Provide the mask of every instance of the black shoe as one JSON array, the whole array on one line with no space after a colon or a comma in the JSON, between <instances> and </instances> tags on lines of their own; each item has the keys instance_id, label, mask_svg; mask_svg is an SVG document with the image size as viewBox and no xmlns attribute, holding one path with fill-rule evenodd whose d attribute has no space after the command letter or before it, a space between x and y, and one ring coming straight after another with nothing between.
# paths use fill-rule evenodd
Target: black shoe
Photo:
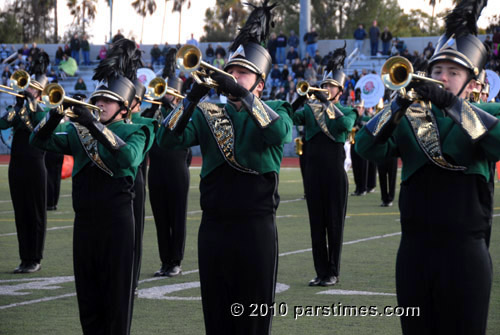
<instances>
[{"instance_id":1,"label":"black shoe","mask_svg":"<svg viewBox=\"0 0 500 335\"><path fill-rule=\"evenodd\" d=\"M332 286L338 283L338 277L334 276L330 276L332 277L328 277L322 280L321 281L319 285L322 286Z\"/></svg>"},{"instance_id":2,"label":"black shoe","mask_svg":"<svg viewBox=\"0 0 500 335\"><path fill-rule=\"evenodd\" d=\"M379 206L384 207L389 207L393 205L393 203L391 202L381 202L383 203Z\"/></svg>"},{"instance_id":3,"label":"black shoe","mask_svg":"<svg viewBox=\"0 0 500 335\"><path fill-rule=\"evenodd\" d=\"M351 196L362 196L366 195L366 191L362 192L357 192L351 193Z\"/></svg>"},{"instance_id":4,"label":"black shoe","mask_svg":"<svg viewBox=\"0 0 500 335\"><path fill-rule=\"evenodd\" d=\"M40 263L34 261L26 264L26 266L22 269L22 273L33 273L41 270L41 266Z\"/></svg>"},{"instance_id":5,"label":"black shoe","mask_svg":"<svg viewBox=\"0 0 500 335\"><path fill-rule=\"evenodd\" d=\"M174 277L180 275L182 272L181 266L176 264L172 264L165 273L165 276L170 277Z\"/></svg>"},{"instance_id":6,"label":"black shoe","mask_svg":"<svg viewBox=\"0 0 500 335\"><path fill-rule=\"evenodd\" d=\"M160 269L154 273L154 277L166 276L166 272L168 271L169 265L168 263L162 263L162 265Z\"/></svg>"},{"instance_id":7,"label":"black shoe","mask_svg":"<svg viewBox=\"0 0 500 335\"><path fill-rule=\"evenodd\" d=\"M322 281L320 277L317 277L313 278L313 279L309 281L308 286L319 286L321 282Z\"/></svg>"},{"instance_id":8,"label":"black shoe","mask_svg":"<svg viewBox=\"0 0 500 335\"><path fill-rule=\"evenodd\" d=\"M23 271L27 263L24 261L22 261L19 266L14 269L13 273L22 273L25 271Z\"/></svg>"},{"instance_id":9,"label":"black shoe","mask_svg":"<svg viewBox=\"0 0 500 335\"><path fill-rule=\"evenodd\" d=\"M137 297L138 295L138 290L137 286L134 290L134 296Z\"/></svg>"},{"instance_id":10,"label":"black shoe","mask_svg":"<svg viewBox=\"0 0 500 335\"><path fill-rule=\"evenodd\" d=\"M53 211L57 210L57 206L53 205L55 206L47 206L47 211Z\"/></svg>"},{"instance_id":11,"label":"black shoe","mask_svg":"<svg viewBox=\"0 0 500 335\"><path fill-rule=\"evenodd\" d=\"M367 193L374 193L375 191L375 187L367 191Z\"/></svg>"}]
</instances>

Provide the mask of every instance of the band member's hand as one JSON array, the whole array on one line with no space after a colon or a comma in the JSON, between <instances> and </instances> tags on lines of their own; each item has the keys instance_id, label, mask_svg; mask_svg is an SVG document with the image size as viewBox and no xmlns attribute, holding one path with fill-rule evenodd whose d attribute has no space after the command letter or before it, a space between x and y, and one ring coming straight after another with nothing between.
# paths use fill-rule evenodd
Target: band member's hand
<instances>
[{"instance_id":1,"label":"band member's hand","mask_svg":"<svg viewBox=\"0 0 500 335\"><path fill-rule=\"evenodd\" d=\"M423 97L423 100L430 101L439 108L441 109L449 107L455 103L458 98L452 93L444 89L436 83L426 82L422 84L415 87L414 89L419 96Z\"/></svg>"},{"instance_id":2,"label":"band member's hand","mask_svg":"<svg viewBox=\"0 0 500 335\"><path fill-rule=\"evenodd\" d=\"M199 101L209 92L210 88L204 85L199 84L195 82L194 82L189 93L188 93L186 97L189 101L193 102L197 102Z\"/></svg>"},{"instance_id":3,"label":"band member's hand","mask_svg":"<svg viewBox=\"0 0 500 335\"><path fill-rule=\"evenodd\" d=\"M35 98L31 93L27 91L22 91L24 92L18 93L20 94L24 96L25 97L20 97L16 96L16 107L22 107L24 104L26 99L29 103L34 102Z\"/></svg>"},{"instance_id":4,"label":"band member's hand","mask_svg":"<svg viewBox=\"0 0 500 335\"><path fill-rule=\"evenodd\" d=\"M317 100L318 100L323 103L328 103L328 101L327 97L324 93L320 91L316 91L315 93L314 91L314 94Z\"/></svg>"},{"instance_id":5,"label":"band member's hand","mask_svg":"<svg viewBox=\"0 0 500 335\"><path fill-rule=\"evenodd\" d=\"M242 86L237 83L232 77L225 75L219 72L216 72L211 75L212 79L216 81L219 86L219 91L237 98L242 98L248 95L250 92Z\"/></svg>"},{"instance_id":6,"label":"band member's hand","mask_svg":"<svg viewBox=\"0 0 500 335\"><path fill-rule=\"evenodd\" d=\"M70 120L74 122L76 122L86 127L89 127L96 120L93 115L88 108L85 107L81 105L74 105L72 112L78 116L76 117L71 117Z\"/></svg>"},{"instance_id":7,"label":"band member's hand","mask_svg":"<svg viewBox=\"0 0 500 335\"><path fill-rule=\"evenodd\" d=\"M307 96L305 95L301 96L298 96L292 103L292 107L293 111L295 111L302 107L307 100Z\"/></svg>"}]
</instances>

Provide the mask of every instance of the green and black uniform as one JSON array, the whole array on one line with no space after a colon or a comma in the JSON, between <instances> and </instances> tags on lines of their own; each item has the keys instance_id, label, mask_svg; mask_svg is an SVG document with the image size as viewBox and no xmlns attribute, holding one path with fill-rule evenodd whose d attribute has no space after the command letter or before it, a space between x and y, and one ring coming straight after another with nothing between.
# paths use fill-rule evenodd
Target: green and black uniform
<instances>
[{"instance_id":1,"label":"green and black uniform","mask_svg":"<svg viewBox=\"0 0 500 335\"><path fill-rule=\"evenodd\" d=\"M355 185L356 187L353 193L355 195L363 195L367 192L375 188L376 184L376 166L374 163L362 158L356 151L354 145L350 150L351 156L352 167ZM355 127L359 130L372 118L364 112L363 116L359 117L356 122Z\"/></svg>"},{"instance_id":2,"label":"green and black uniform","mask_svg":"<svg viewBox=\"0 0 500 335\"><path fill-rule=\"evenodd\" d=\"M34 262L39 264L43 256L46 229L46 207L47 203L46 196L47 174L45 166L45 152L29 144L29 137L34 128L46 113L37 103L35 107L26 101L23 106L8 107L7 112L0 120L0 129L6 129L12 127L13 136L8 174L10 192L14 211L20 257L23 264L27 265Z\"/></svg>"},{"instance_id":3,"label":"green and black uniform","mask_svg":"<svg viewBox=\"0 0 500 335\"><path fill-rule=\"evenodd\" d=\"M295 125L304 125L305 133L305 140L309 144L305 153L306 167L304 175L304 183L310 223L313 255L315 269L319 280L325 280L333 276L338 277L340 272L340 260L343 237L343 232L347 202L348 182L344 166L345 156L344 143L356 120L357 115L354 109L329 102L327 104L318 102L306 104L291 116Z\"/></svg>"},{"instance_id":4,"label":"green and black uniform","mask_svg":"<svg viewBox=\"0 0 500 335\"><path fill-rule=\"evenodd\" d=\"M199 102L186 126L180 129L172 125L178 120L183 118L184 106L190 103L186 97L167 118L159 132L157 141L160 147L179 149L200 144L203 160L200 185L200 201L203 212L199 233L198 250L202 300L207 334L269 334L272 316L250 317L250 304L273 304L276 281L278 248L275 215L279 203L278 186L278 176L283 153L283 145L292 141L292 122L289 116L292 107L284 101L270 101L264 102L250 94L251 112L244 109L236 110L233 104L219 105ZM232 316L230 306L235 303L241 303L245 308L245 315L238 317ZM272 121L267 123L269 114L275 114ZM263 126L261 117L267 120Z\"/></svg>"},{"instance_id":5,"label":"green and black uniform","mask_svg":"<svg viewBox=\"0 0 500 335\"><path fill-rule=\"evenodd\" d=\"M456 110L453 115L460 115L461 123L455 122L434 106L431 111L416 104L407 109L399 124L395 122L405 109L395 101L371 120L356 136L356 149L363 158L380 162L389 157L401 157L403 164L399 205L401 216L402 235L396 263L396 286L399 306L420 307L420 316L400 318L404 334L481 334L485 334L492 277L492 266L485 239L489 229L493 198L487 184L490 178L489 162L500 159L500 126L497 119L500 109L498 104L478 105L485 111L458 98L458 101L446 111Z\"/></svg>"},{"instance_id":6,"label":"green and black uniform","mask_svg":"<svg viewBox=\"0 0 500 335\"><path fill-rule=\"evenodd\" d=\"M161 147L154 143L149 153L150 160L148 178L149 197L157 232L157 237L159 253L162 265L172 266L179 265L183 259L185 245L188 195L190 179L189 165L191 160L191 148L172 149ZM155 118L161 123L171 109L168 110L163 107L156 111Z\"/></svg>"},{"instance_id":7,"label":"green and black uniform","mask_svg":"<svg viewBox=\"0 0 500 335\"><path fill-rule=\"evenodd\" d=\"M150 145L153 130L143 125L127 124L123 121L117 121L110 124L102 130L102 136L113 145L113 149L97 140L86 128L76 123L70 122L54 126L62 116L52 112L31 137L31 143L42 149L74 156L72 201L75 213L73 249L75 280L83 334L129 334L132 297L132 276L134 257L134 214L132 205L134 180L139 166Z\"/></svg>"}]
</instances>

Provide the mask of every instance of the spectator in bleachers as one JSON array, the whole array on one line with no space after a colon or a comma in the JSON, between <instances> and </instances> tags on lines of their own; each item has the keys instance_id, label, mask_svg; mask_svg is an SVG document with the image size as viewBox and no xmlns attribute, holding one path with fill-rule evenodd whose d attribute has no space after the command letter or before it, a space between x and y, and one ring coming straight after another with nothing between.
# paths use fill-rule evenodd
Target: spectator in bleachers
<instances>
[{"instance_id":1,"label":"spectator in bleachers","mask_svg":"<svg viewBox=\"0 0 500 335\"><path fill-rule=\"evenodd\" d=\"M291 67L292 72L294 76L294 78L296 78L296 74L299 67L300 65L301 67L301 62L300 58L296 58L293 63Z\"/></svg>"},{"instance_id":2,"label":"spectator in bleachers","mask_svg":"<svg viewBox=\"0 0 500 335\"><path fill-rule=\"evenodd\" d=\"M18 66L18 67L22 65L24 69L25 65L25 61L26 62L24 57L20 52L19 54L18 52L17 57L13 62L10 63L14 66Z\"/></svg>"},{"instance_id":3,"label":"spectator in bleachers","mask_svg":"<svg viewBox=\"0 0 500 335\"><path fill-rule=\"evenodd\" d=\"M315 85L317 81L317 73L315 69L311 63L308 63L307 66L306 70L304 72L304 77L307 82L312 85Z\"/></svg>"},{"instance_id":4,"label":"spectator in bleachers","mask_svg":"<svg viewBox=\"0 0 500 335\"><path fill-rule=\"evenodd\" d=\"M87 91L87 88L85 83L82 77L79 77L76 83L75 84L74 90L77 91L81 90L82 91Z\"/></svg>"},{"instance_id":5,"label":"spectator in bleachers","mask_svg":"<svg viewBox=\"0 0 500 335\"><path fill-rule=\"evenodd\" d=\"M7 58L9 54L8 53L8 48L6 44L2 44L0 48L0 62Z\"/></svg>"},{"instance_id":6,"label":"spectator in bleachers","mask_svg":"<svg viewBox=\"0 0 500 335\"><path fill-rule=\"evenodd\" d=\"M320 65L321 65L322 61L322 57L323 58L320 53L319 50L316 50L316 55L315 53L313 60L314 58L314 65L316 70L317 70L317 66Z\"/></svg>"},{"instance_id":7,"label":"spectator in bleachers","mask_svg":"<svg viewBox=\"0 0 500 335\"><path fill-rule=\"evenodd\" d=\"M315 55L317 47L317 43L319 35L316 31L315 27L313 26L310 31L305 34L303 38L303 39L306 44L306 52L310 55Z\"/></svg>"},{"instance_id":8,"label":"spectator in bleachers","mask_svg":"<svg viewBox=\"0 0 500 335\"><path fill-rule=\"evenodd\" d=\"M217 57L218 53L223 60L226 56L226 51L222 46L220 43L218 43L215 51L216 58Z\"/></svg>"},{"instance_id":9,"label":"spectator in bleachers","mask_svg":"<svg viewBox=\"0 0 500 335\"><path fill-rule=\"evenodd\" d=\"M360 23L358 26L359 27L355 30L353 35L355 40L355 48L357 48L360 55L361 54L362 54L364 39L366 38L367 34L364 28L364 25Z\"/></svg>"},{"instance_id":10,"label":"spectator in bleachers","mask_svg":"<svg viewBox=\"0 0 500 335\"><path fill-rule=\"evenodd\" d=\"M39 49L36 42L33 42L29 52L29 57L30 55L33 59L33 57L35 54L40 52L40 47Z\"/></svg>"},{"instance_id":11,"label":"spectator in bleachers","mask_svg":"<svg viewBox=\"0 0 500 335\"><path fill-rule=\"evenodd\" d=\"M296 35L295 34L294 30L290 30L290 35L288 38L287 45L290 47L294 47L292 48L297 49L299 46L300 42L298 36Z\"/></svg>"},{"instance_id":12,"label":"spectator in bleachers","mask_svg":"<svg viewBox=\"0 0 500 335\"><path fill-rule=\"evenodd\" d=\"M370 42L371 50L371 56L376 56L378 52L378 47L380 35L380 31L377 25L377 20L374 20L371 27L369 31Z\"/></svg>"},{"instance_id":13,"label":"spectator in bleachers","mask_svg":"<svg viewBox=\"0 0 500 335\"><path fill-rule=\"evenodd\" d=\"M30 47L29 49L28 44L25 43L22 48L18 50L18 54L19 53L24 56L26 57L29 56L30 51Z\"/></svg>"},{"instance_id":14,"label":"spectator in bleachers","mask_svg":"<svg viewBox=\"0 0 500 335\"><path fill-rule=\"evenodd\" d=\"M285 57L287 42L287 37L282 30L280 33L277 37L276 44L277 42L276 49L276 59L278 64L284 64L285 62Z\"/></svg>"},{"instance_id":15,"label":"spectator in bleachers","mask_svg":"<svg viewBox=\"0 0 500 335\"><path fill-rule=\"evenodd\" d=\"M124 38L124 36L122 35L120 30L118 30L116 35L114 35L112 39L112 43L113 43L119 40Z\"/></svg>"},{"instance_id":16,"label":"spectator in bleachers","mask_svg":"<svg viewBox=\"0 0 500 335\"><path fill-rule=\"evenodd\" d=\"M410 53L408 49L406 49L402 52L401 56L407 58L411 63L413 59L414 59L412 55Z\"/></svg>"},{"instance_id":17,"label":"spectator in bleachers","mask_svg":"<svg viewBox=\"0 0 500 335\"><path fill-rule=\"evenodd\" d=\"M63 79L64 79L68 76L74 76L78 70L78 64L77 64L75 59L71 57L69 57L65 54L63 57L63 59L60 63L59 68L59 76Z\"/></svg>"},{"instance_id":18,"label":"spectator in bleachers","mask_svg":"<svg viewBox=\"0 0 500 335\"><path fill-rule=\"evenodd\" d=\"M70 44L65 44L64 49L64 54L65 54L69 57L71 57L71 49L69 45Z\"/></svg>"},{"instance_id":19,"label":"spectator in bleachers","mask_svg":"<svg viewBox=\"0 0 500 335\"><path fill-rule=\"evenodd\" d=\"M276 95L276 100L286 100L287 93L284 86L280 86Z\"/></svg>"},{"instance_id":20,"label":"spectator in bleachers","mask_svg":"<svg viewBox=\"0 0 500 335\"><path fill-rule=\"evenodd\" d=\"M290 103L291 103L297 99L299 97L297 92L296 91L295 86L292 86L294 87L290 87L287 91L286 89L287 92L285 100Z\"/></svg>"},{"instance_id":21,"label":"spectator in bleachers","mask_svg":"<svg viewBox=\"0 0 500 335\"><path fill-rule=\"evenodd\" d=\"M483 43L487 48L488 50L492 50L493 46L492 40L490 39L490 35L487 35L484 42Z\"/></svg>"},{"instance_id":22,"label":"spectator in bleachers","mask_svg":"<svg viewBox=\"0 0 500 335\"><path fill-rule=\"evenodd\" d=\"M58 48L55 55L54 62L55 65L59 65L60 63L63 59L64 52L62 46L58 46Z\"/></svg>"},{"instance_id":23,"label":"spectator in bleachers","mask_svg":"<svg viewBox=\"0 0 500 335\"><path fill-rule=\"evenodd\" d=\"M353 75L352 73L351 77L354 81L354 87L356 82L357 84L357 82L360 78L360 76L357 69L356 68L353 72Z\"/></svg>"},{"instance_id":24,"label":"spectator in bleachers","mask_svg":"<svg viewBox=\"0 0 500 335\"><path fill-rule=\"evenodd\" d=\"M307 63L307 60L305 59L301 62L299 59L299 63L297 67L296 66L296 71L294 71L296 80L300 80L297 78L300 78L304 79L305 77L305 71Z\"/></svg>"},{"instance_id":25,"label":"spectator in bleachers","mask_svg":"<svg viewBox=\"0 0 500 335\"><path fill-rule=\"evenodd\" d=\"M70 41L71 56L76 62L78 66L80 63L80 48L81 48L79 36L76 32L73 37L72 37Z\"/></svg>"},{"instance_id":26,"label":"spectator in bleachers","mask_svg":"<svg viewBox=\"0 0 500 335\"><path fill-rule=\"evenodd\" d=\"M7 85L7 82L11 75L12 75L12 71L11 73L9 65L5 65L3 71L1 75L2 85Z\"/></svg>"},{"instance_id":27,"label":"spectator in bleachers","mask_svg":"<svg viewBox=\"0 0 500 335\"><path fill-rule=\"evenodd\" d=\"M400 55L402 55L405 49L406 50L407 48L406 43L402 40L396 39L397 42L396 47Z\"/></svg>"},{"instance_id":28,"label":"spectator in bleachers","mask_svg":"<svg viewBox=\"0 0 500 335\"><path fill-rule=\"evenodd\" d=\"M435 50L435 49L432 42L428 42L428 44L424 50L423 49L423 53L427 59L430 59L433 54L434 54Z\"/></svg>"},{"instance_id":29,"label":"spectator in bleachers","mask_svg":"<svg viewBox=\"0 0 500 335\"><path fill-rule=\"evenodd\" d=\"M392 39L393 37L391 32L390 32L388 27L386 26L380 37L380 38L382 42L382 54L387 56L390 54L390 50Z\"/></svg>"},{"instance_id":30,"label":"spectator in bleachers","mask_svg":"<svg viewBox=\"0 0 500 335\"><path fill-rule=\"evenodd\" d=\"M107 56L107 51L106 46L102 45L104 46L101 46L101 48L99 52L98 59L101 60L105 59Z\"/></svg>"},{"instance_id":31,"label":"spectator in bleachers","mask_svg":"<svg viewBox=\"0 0 500 335\"><path fill-rule=\"evenodd\" d=\"M90 46L87 35L85 34L84 34L81 41L81 47L83 59L83 64L87 66L91 65L90 58Z\"/></svg>"},{"instance_id":32,"label":"spectator in bleachers","mask_svg":"<svg viewBox=\"0 0 500 335\"><path fill-rule=\"evenodd\" d=\"M213 60L215 57L215 52L211 44L212 43L209 43L205 51L205 55L207 59L207 63L212 64Z\"/></svg>"},{"instance_id":33,"label":"spectator in bleachers","mask_svg":"<svg viewBox=\"0 0 500 335\"><path fill-rule=\"evenodd\" d=\"M271 83L272 86L280 86L282 81L282 74L278 64L274 64L272 69L270 73Z\"/></svg>"},{"instance_id":34,"label":"spectator in bleachers","mask_svg":"<svg viewBox=\"0 0 500 335\"><path fill-rule=\"evenodd\" d=\"M221 57L223 56L219 53L216 53L216 57L213 61L213 66L214 66L220 69L223 69L225 62L224 58Z\"/></svg>"},{"instance_id":35,"label":"spectator in bleachers","mask_svg":"<svg viewBox=\"0 0 500 335\"><path fill-rule=\"evenodd\" d=\"M285 82L287 79L290 73L289 72L288 65L284 64L282 67L281 72L282 77L281 78L282 82Z\"/></svg>"},{"instance_id":36,"label":"spectator in bleachers","mask_svg":"<svg viewBox=\"0 0 500 335\"><path fill-rule=\"evenodd\" d=\"M185 42L187 43L185 44L195 45L193 46L199 47L199 45L198 41L194 38L194 34L192 33L191 34L191 38Z\"/></svg>"},{"instance_id":37,"label":"spectator in bleachers","mask_svg":"<svg viewBox=\"0 0 500 335\"><path fill-rule=\"evenodd\" d=\"M153 48L150 50L151 60L152 65L154 66L155 64L160 65L161 65L160 59L162 54L158 44L154 44Z\"/></svg>"},{"instance_id":38,"label":"spectator in bleachers","mask_svg":"<svg viewBox=\"0 0 500 335\"><path fill-rule=\"evenodd\" d=\"M271 33L270 37L267 43L267 49L270 55L272 60L272 64L277 64L276 59L277 41L277 37L275 33L273 33L275 32Z\"/></svg>"},{"instance_id":39,"label":"spectator in bleachers","mask_svg":"<svg viewBox=\"0 0 500 335\"><path fill-rule=\"evenodd\" d=\"M294 60L300 57L299 56L299 55L295 48L292 46L291 46L288 51L286 57L287 63L289 64L293 64Z\"/></svg>"}]
</instances>

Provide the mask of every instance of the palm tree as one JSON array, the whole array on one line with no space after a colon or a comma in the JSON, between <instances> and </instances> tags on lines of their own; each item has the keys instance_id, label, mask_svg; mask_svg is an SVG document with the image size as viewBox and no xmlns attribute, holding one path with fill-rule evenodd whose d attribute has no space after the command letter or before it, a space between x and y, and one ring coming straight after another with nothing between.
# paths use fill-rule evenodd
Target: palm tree
<instances>
[{"instance_id":1,"label":"palm tree","mask_svg":"<svg viewBox=\"0 0 500 335\"><path fill-rule=\"evenodd\" d=\"M95 16L97 12L97 0L67 0L67 5L70 10L71 15L72 15L78 26L82 22L82 30L85 34L85 25L87 21L91 21L95 19Z\"/></svg>"},{"instance_id":2,"label":"palm tree","mask_svg":"<svg viewBox=\"0 0 500 335\"><path fill-rule=\"evenodd\" d=\"M162 29L161 38L160 42L163 43L163 37L164 29L166 14L167 2L170 0L165 0L165 4L163 18Z\"/></svg>"},{"instance_id":3,"label":"palm tree","mask_svg":"<svg viewBox=\"0 0 500 335\"><path fill-rule=\"evenodd\" d=\"M185 2L185 0L174 0L174 3L172 11L178 11L179 13L179 20L178 39L178 43L180 44L181 25L182 12L182 8ZM191 5L191 1L189 0L188 3L188 9L189 9Z\"/></svg>"},{"instance_id":4,"label":"palm tree","mask_svg":"<svg viewBox=\"0 0 500 335\"><path fill-rule=\"evenodd\" d=\"M136 10L137 13L143 17L142 27L141 31L141 35L140 44L142 44L143 32L145 18L149 12L150 16L151 15L156 11L157 6L155 0L136 0L132 3L132 7Z\"/></svg>"},{"instance_id":5,"label":"palm tree","mask_svg":"<svg viewBox=\"0 0 500 335\"><path fill-rule=\"evenodd\" d=\"M433 31L434 24L435 18L435 12L436 0L429 0L429 3L432 7L432 15L431 20L430 33L434 32ZM442 0L438 0L439 3Z\"/></svg>"}]
</instances>

